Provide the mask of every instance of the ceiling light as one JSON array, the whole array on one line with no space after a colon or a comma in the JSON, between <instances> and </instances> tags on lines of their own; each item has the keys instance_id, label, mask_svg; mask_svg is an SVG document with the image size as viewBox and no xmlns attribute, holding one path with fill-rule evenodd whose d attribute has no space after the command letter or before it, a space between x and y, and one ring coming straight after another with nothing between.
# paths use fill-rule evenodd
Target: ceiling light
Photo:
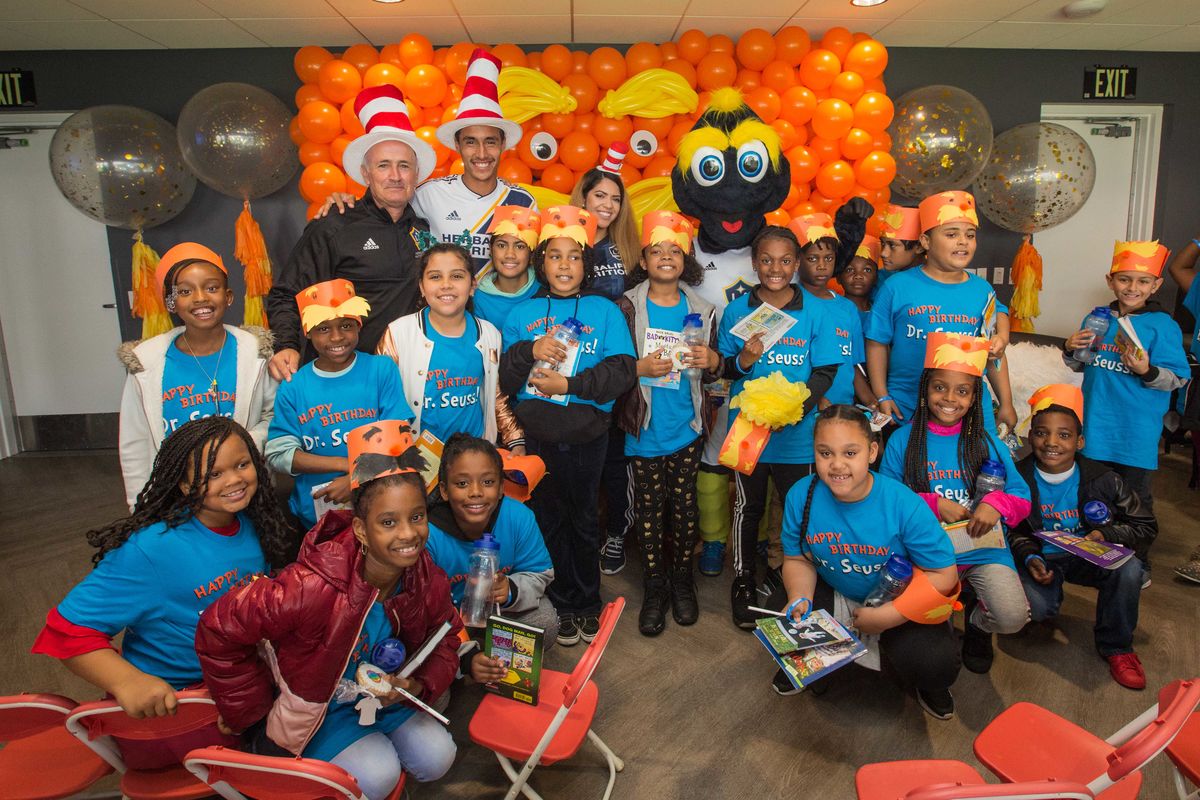
<instances>
[{"instance_id":1,"label":"ceiling light","mask_svg":"<svg viewBox=\"0 0 1200 800\"><path fill-rule=\"evenodd\" d=\"M375 2L385 4L394 4L399 3L404 1L402 0L375 0Z\"/></svg>"},{"instance_id":2,"label":"ceiling light","mask_svg":"<svg viewBox=\"0 0 1200 800\"><path fill-rule=\"evenodd\" d=\"M1107 6L1107 0L1073 0L1062 7L1061 11L1064 16L1072 19L1076 19L1090 16L1100 12Z\"/></svg>"},{"instance_id":3,"label":"ceiling light","mask_svg":"<svg viewBox=\"0 0 1200 800\"><path fill-rule=\"evenodd\" d=\"M859 7L871 7L880 5L886 2L888 0L851 0L851 5Z\"/></svg>"}]
</instances>

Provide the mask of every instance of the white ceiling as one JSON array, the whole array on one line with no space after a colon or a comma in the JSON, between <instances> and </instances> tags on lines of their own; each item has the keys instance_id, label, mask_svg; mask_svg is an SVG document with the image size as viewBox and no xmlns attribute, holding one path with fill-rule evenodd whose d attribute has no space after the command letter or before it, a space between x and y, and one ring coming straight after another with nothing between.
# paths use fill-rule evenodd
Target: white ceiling
<instances>
[{"instance_id":1,"label":"white ceiling","mask_svg":"<svg viewBox=\"0 0 1200 800\"><path fill-rule=\"evenodd\" d=\"M0 0L0 50L296 47L308 44L339 46L365 41L380 46L397 41L410 31L421 32L439 45L467 40L489 43L622 43L672 40L689 28L735 36L756 26L773 32L786 25L801 25L815 37L834 25L865 32L892 46L1183 51L1200 51L1200 3L1196 0L1109 0L1106 10L1082 20L1069 20L1060 11L1067 0L891 0L872 8L854 8L848 0L753 0L731 17L731 0L481 0L408 0L394 5L367 0Z\"/></svg>"}]
</instances>

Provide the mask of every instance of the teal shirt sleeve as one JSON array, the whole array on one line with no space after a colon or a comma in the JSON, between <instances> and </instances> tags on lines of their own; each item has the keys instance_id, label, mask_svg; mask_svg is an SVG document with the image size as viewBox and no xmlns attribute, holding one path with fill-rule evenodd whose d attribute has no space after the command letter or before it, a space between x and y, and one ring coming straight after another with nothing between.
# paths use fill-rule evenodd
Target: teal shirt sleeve
<instances>
[{"instance_id":1,"label":"teal shirt sleeve","mask_svg":"<svg viewBox=\"0 0 1200 800\"><path fill-rule=\"evenodd\" d=\"M105 555L98 565L78 584L71 590L58 607L59 613L68 621L112 636L153 616L158 607L149 599L156 596L159 584L158 573L136 541L126 541L123 545Z\"/></svg>"},{"instance_id":2,"label":"teal shirt sleeve","mask_svg":"<svg viewBox=\"0 0 1200 800\"><path fill-rule=\"evenodd\" d=\"M302 433L298 424L299 415L296 409L296 399L301 394L302 376L296 374L291 381L280 384L276 393L274 403L274 412L269 428L264 450L265 456L271 468L281 474L295 475L292 466L295 451L301 447Z\"/></svg>"},{"instance_id":3,"label":"teal shirt sleeve","mask_svg":"<svg viewBox=\"0 0 1200 800\"><path fill-rule=\"evenodd\" d=\"M956 561L954 550L949 538L934 514L924 500L904 487L903 491L906 495L902 526L900 537L908 554L909 559L915 566L926 569L941 569L955 565Z\"/></svg>"},{"instance_id":4,"label":"teal shirt sleeve","mask_svg":"<svg viewBox=\"0 0 1200 800\"><path fill-rule=\"evenodd\" d=\"M890 437L884 450L879 468L880 473L901 482L904 482L904 463L907 449L911 434L912 425L907 425L896 431Z\"/></svg>"},{"instance_id":5,"label":"teal shirt sleeve","mask_svg":"<svg viewBox=\"0 0 1200 800\"><path fill-rule=\"evenodd\" d=\"M381 419L390 420L410 420L414 417L405 397L398 370L395 364L388 357L377 357L379 362L376 368L379 382L378 397Z\"/></svg>"},{"instance_id":6,"label":"teal shirt sleeve","mask_svg":"<svg viewBox=\"0 0 1200 800\"><path fill-rule=\"evenodd\" d=\"M542 534L532 511L518 503L518 508L514 510L512 523L514 527L513 535L515 544L513 572L543 572L553 568Z\"/></svg>"},{"instance_id":7,"label":"teal shirt sleeve","mask_svg":"<svg viewBox=\"0 0 1200 800\"><path fill-rule=\"evenodd\" d=\"M1154 315L1155 319L1151 320L1155 334L1155 343L1151 346L1150 361L1152 366L1167 370L1183 380L1190 376L1190 370L1182 344L1182 331L1176 321L1166 313Z\"/></svg>"},{"instance_id":8,"label":"teal shirt sleeve","mask_svg":"<svg viewBox=\"0 0 1200 800\"><path fill-rule=\"evenodd\" d=\"M892 341L894 336L893 309L895 290L893 282L888 282L882 286L873 302L868 321L868 325L864 335L866 339L889 345Z\"/></svg>"}]
</instances>

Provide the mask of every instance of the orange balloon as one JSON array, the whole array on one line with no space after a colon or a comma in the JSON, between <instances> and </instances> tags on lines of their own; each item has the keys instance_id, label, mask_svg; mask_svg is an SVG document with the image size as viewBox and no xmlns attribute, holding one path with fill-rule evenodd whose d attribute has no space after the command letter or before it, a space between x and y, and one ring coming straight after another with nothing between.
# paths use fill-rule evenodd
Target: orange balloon
<instances>
[{"instance_id":1,"label":"orange balloon","mask_svg":"<svg viewBox=\"0 0 1200 800\"><path fill-rule=\"evenodd\" d=\"M849 103L855 102L865 91L865 82L861 75L852 71L843 71L836 76L829 89L831 96Z\"/></svg>"},{"instance_id":2,"label":"orange balloon","mask_svg":"<svg viewBox=\"0 0 1200 800\"><path fill-rule=\"evenodd\" d=\"M710 91L731 85L737 73L737 64L731 56L723 52L711 52L703 57L697 67L697 77L698 87Z\"/></svg>"},{"instance_id":3,"label":"orange balloon","mask_svg":"<svg viewBox=\"0 0 1200 800\"><path fill-rule=\"evenodd\" d=\"M840 142L836 140L830 140L814 136L807 145L817 157L821 164L825 164L840 158Z\"/></svg>"},{"instance_id":4,"label":"orange balloon","mask_svg":"<svg viewBox=\"0 0 1200 800\"><path fill-rule=\"evenodd\" d=\"M587 73L596 83L601 90L617 89L626 78L627 70L625 60L615 48L605 46L598 48L589 54L587 60Z\"/></svg>"},{"instance_id":5,"label":"orange balloon","mask_svg":"<svg viewBox=\"0 0 1200 800\"><path fill-rule=\"evenodd\" d=\"M855 119L854 111L850 104L842 100L831 98L818 103L811 122L813 132L818 136L824 139L839 139L847 134Z\"/></svg>"},{"instance_id":6,"label":"orange balloon","mask_svg":"<svg viewBox=\"0 0 1200 800\"><path fill-rule=\"evenodd\" d=\"M568 89L577 102L576 113L588 113L594 110L601 94L601 89L591 75L571 73L563 80L562 85Z\"/></svg>"},{"instance_id":7,"label":"orange balloon","mask_svg":"<svg viewBox=\"0 0 1200 800\"><path fill-rule=\"evenodd\" d=\"M346 148L352 140L352 137L345 135L339 135L329 144L330 157L328 160L332 163L341 164L343 159L344 152Z\"/></svg>"},{"instance_id":8,"label":"orange balloon","mask_svg":"<svg viewBox=\"0 0 1200 800\"><path fill-rule=\"evenodd\" d=\"M431 106L422 109L421 122L424 125L431 125L435 127L441 124L444 113L444 109L440 106ZM410 120L411 123L415 124L417 120Z\"/></svg>"},{"instance_id":9,"label":"orange balloon","mask_svg":"<svg viewBox=\"0 0 1200 800\"><path fill-rule=\"evenodd\" d=\"M427 64L434 63L435 54L434 49L429 39L418 33L411 33L403 37L398 46L398 50L404 69L411 69L421 64Z\"/></svg>"},{"instance_id":10,"label":"orange balloon","mask_svg":"<svg viewBox=\"0 0 1200 800\"><path fill-rule=\"evenodd\" d=\"M745 94L757 88L761 85L761 73L753 70L745 69L740 69L737 74L734 81L734 85Z\"/></svg>"},{"instance_id":11,"label":"orange balloon","mask_svg":"<svg viewBox=\"0 0 1200 800\"><path fill-rule=\"evenodd\" d=\"M597 118L597 114L589 112L590 113L576 114L575 119L574 130L587 133L592 132Z\"/></svg>"},{"instance_id":12,"label":"orange balloon","mask_svg":"<svg viewBox=\"0 0 1200 800\"><path fill-rule=\"evenodd\" d=\"M339 114L341 128L351 139L361 135L366 132L354 109L355 99L351 99L342 104Z\"/></svg>"},{"instance_id":13,"label":"orange balloon","mask_svg":"<svg viewBox=\"0 0 1200 800\"><path fill-rule=\"evenodd\" d=\"M649 42L639 42L630 46L624 57L626 64L627 74L631 76L648 69L659 68L663 65L663 55L657 46Z\"/></svg>"},{"instance_id":14,"label":"orange balloon","mask_svg":"<svg viewBox=\"0 0 1200 800\"><path fill-rule=\"evenodd\" d=\"M776 119L770 123L772 127L780 137L780 149L785 152L798 144L802 143L795 127L789 122L783 119Z\"/></svg>"},{"instance_id":15,"label":"orange balloon","mask_svg":"<svg viewBox=\"0 0 1200 800\"><path fill-rule=\"evenodd\" d=\"M795 86L785 91L781 97L781 106L780 117L790 122L797 127L804 125L812 118L817 102L815 95L810 89L804 86Z\"/></svg>"},{"instance_id":16,"label":"orange balloon","mask_svg":"<svg viewBox=\"0 0 1200 800\"><path fill-rule=\"evenodd\" d=\"M312 142L305 142L299 146L299 159L302 165L307 166L313 163L320 162L332 162L330 146L327 144Z\"/></svg>"},{"instance_id":17,"label":"orange balloon","mask_svg":"<svg viewBox=\"0 0 1200 800\"><path fill-rule=\"evenodd\" d=\"M795 70L783 60L776 60L769 63L762 71L762 85L772 89L781 94L796 84Z\"/></svg>"},{"instance_id":18,"label":"orange balloon","mask_svg":"<svg viewBox=\"0 0 1200 800\"><path fill-rule=\"evenodd\" d=\"M814 90L827 89L841 71L840 59L833 53L824 49L817 49L809 52L802 60L799 69L799 75L802 84Z\"/></svg>"},{"instance_id":19,"label":"orange balloon","mask_svg":"<svg viewBox=\"0 0 1200 800\"><path fill-rule=\"evenodd\" d=\"M300 130L306 140L319 143L327 143L332 141L342 130L340 114L337 108L331 104L323 101L314 101L307 104L299 110L298 116Z\"/></svg>"},{"instance_id":20,"label":"orange balloon","mask_svg":"<svg viewBox=\"0 0 1200 800\"><path fill-rule=\"evenodd\" d=\"M461 86L465 84L467 71L470 59L476 47L472 42L460 42L450 47L446 58L445 75L453 82Z\"/></svg>"},{"instance_id":21,"label":"orange balloon","mask_svg":"<svg viewBox=\"0 0 1200 800\"><path fill-rule=\"evenodd\" d=\"M620 175L622 182L625 187L631 186L642 180L642 174L638 168L632 165L628 158L621 164ZM578 178L582 179L582 174Z\"/></svg>"},{"instance_id":22,"label":"orange balloon","mask_svg":"<svg viewBox=\"0 0 1200 800\"><path fill-rule=\"evenodd\" d=\"M678 74L694 89L697 83L697 75L695 67L689 62L681 58L667 60L662 67Z\"/></svg>"},{"instance_id":23,"label":"orange balloon","mask_svg":"<svg viewBox=\"0 0 1200 800\"><path fill-rule=\"evenodd\" d=\"M668 154L661 154L653 156L642 172L643 178L666 177L670 175L676 164L676 158Z\"/></svg>"},{"instance_id":24,"label":"orange balloon","mask_svg":"<svg viewBox=\"0 0 1200 800\"><path fill-rule=\"evenodd\" d=\"M884 45L872 39L866 39L853 45L848 52L843 60L845 69L859 73L865 79L877 78L881 76L886 68L888 61L888 54Z\"/></svg>"},{"instance_id":25,"label":"orange balloon","mask_svg":"<svg viewBox=\"0 0 1200 800\"><path fill-rule=\"evenodd\" d=\"M442 145L436 136L436 125L424 125L414 130L417 136L434 150L436 159L435 163L439 165L447 163L454 154L454 152Z\"/></svg>"},{"instance_id":26,"label":"orange balloon","mask_svg":"<svg viewBox=\"0 0 1200 800\"><path fill-rule=\"evenodd\" d=\"M501 61L501 68L516 66L525 67L528 65L528 59L524 51L517 45L509 43L505 43L497 45L491 49L490 53ZM530 179L523 181L529 183L531 179Z\"/></svg>"},{"instance_id":27,"label":"orange balloon","mask_svg":"<svg viewBox=\"0 0 1200 800\"><path fill-rule=\"evenodd\" d=\"M570 113L562 114L544 113L541 118L543 129L555 138L560 140L573 131L575 127L575 119L574 115Z\"/></svg>"},{"instance_id":28,"label":"orange balloon","mask_svg":"<svg viewBox=\"0 0 1200 800\"><path fill-rule=\"evenodd\" d=\"M449 49L450 48L439 48L434 51L433 61L423 62L418 63L431 63L439 69L444 70Z\"/></svg>"},{"instance_id":29,"label":"orange balloon","mask_svg":"<svg viewBox=\"0 0 1200 800\"><path fill-rule=\"evenodd\" d=\"M341 57L341 59L353 65L361 73L365 73L366 70L379 62L379 54L373 46L369 44L362 43L353 45L345 50Z\"/></svg>"},{"instance_id":30,"label":"orange balloon","mask_svg":"<svg viewBox=\"0 0 1200 800\"><path fill-rule=\"evenodd\" d=\"M690 131L694 124L694 121L682 117L672 128L668 135L667 143L668 151L673 154L677 154L681 139Z\"/></svg>"},{"instance_id":31,"label":"orange balloon","mask_svg":"<svg viewBox=\"0 0 1200 800\"><path fill-rule=\"evenodd\" d=\"M587 74L588 53L581 51L572 51L572 74Z\"/></svg>"},{"instance_id":32,"label":"orange balloon","mask_svg":"<svg viewBox=\"0 0 1200 800\"><path fill-rule=\"evenodd\" d=\"M319 211L321 211L323 207L323 202L314 202L309 204L306 210L306 220L310 221L314 219Z\"/></svg>"},{"instance_id":33,"label":"orange balloon","mask_svg":"<svg viewBox=\"0 0 1200 800\"><path fill-rule=\"evenodd\" d=\"M877 190L887 187L895 177L896 169L896 163L893 157L888 153L880 151L872 151L855 165L854 171L857 182L864 187Z\"/></svg>"},{"instance_id":34,"label":"orange balloon","mask_svg":"<svg viewBox=\"0 0 1200 800\"><path fill-rule=\"evenodd\" d=\"M565 194L570 194L574 187L576 181L575 174L567 167L561 164L552 164L542 171L539 182L544 187Z\"/></svg>"},{"instance_id":35,"label":"orange balloon","mask_svg":"<svg viewBox=\"0 0 1200 800\"><path fill-rule=\"evenodd\" d=\"M815 179L816 188L823 195L830 198L840 198L846 196L854 188L855 180L855 170L848 162L839 159L823 164L820 169Z\"/></svg>"},{"instance_id":36,"label":"orange balloon","mask_svg":"<svg viewBox=\"0 0 1200 800\"><path fill-rule=\"evenodd\" d=\"M318 75L318 83L322 93L329 101L339 104L353 98L362 87L362 78L357 68L346 60L331 60L321 66Z\"/></svg>"},{"instance_id":37,"label":"orange balloon","mask_svg":"<svg viewBox=\"0 0 1200 800\"><path fill-rule=\"evenodd\" d=\"M866 92L854 105L854 126L859 127L874 133L883 132L890 124L894 116L894 107L892 101L885 95L879 92Z\"/></svg>"},{"instance_id":38,"label":"orange balloon","mask_svg":"<svg viewBox=\"0 0 1200 800\"><path fill-rule=\"evenodd\" d=\"M559 153L559 141L544 131L532 131L527 129L516 148L518 158L533 170L541 170L558 161Z\"/></svg>"},{"instance_id":39,"label":"orange balloon","mask_svg":"<svg viewBox=\"0 0 1200 800\"><path fill-rule=\"evenodd\" d=\"M723 34L716 34L709 37L709 52L719 52L727 54L732 57L735 51L735 44L732 38Z\"/></svg>"},{"instance_id":40,"label":"orange balloon","mask_svg":"<svg viewBox=\"0 0 1200 800\"><path fill-rule=\"evenodd\" d=\"M455 157L449 166L449 174L463 174L465 170L463 159Z\"/></svg>"},{"instance_id":41,"label":"orange balloon","mask_svg":"<svg viewBox=\"0 0 1200 800\"><path fill-rule=\"evenodd\" d=\"M769 32L761 28L753 28L743 33L736 44L736 56L741 65L750 70L761 70L775 58L776 46L775 40Z\"/></svg>"},{"instance_id":42,"label":"orange balloon","mask_svg":"<svg viewBox=\"0 0 1200 800\"><path fill-rule=\"evenodd\" d=\"M597 164L600 153L600 147L596 138L590 134L579 132L571 132L561 142L559 148L559 158L563 166L576 171L582 171L590 169Z\"/></svg>"},{"instance_id":43,"label":"orange balloon","mask_svg":"<svg viewBox=\"0 0 1200 800\"><path fill-rule=\"evenodd\" d=\"M892 138L886 131L875 133L872 143L872 149L886 152L890 152L893 143Z\"/></svg>"},{"instance_id":44,"label":"orange balloon","mask_svg":"<svg viewBox=\"0 0 1200 800\"><path fill-rule=\"evenodd\" d=\"M445 96L447 87L446 76L430 63L416 66L409 70L405 77L404 86L405 97L420 106L431 106L440 104Z\"/></svg>"},{"instance_id":45,"label":"orange balloon","mask_svg":"<svg viewBox=\"0 0 1200 800\"><path fill-rule=\"evenodd\" d=\"M861 31L853 33L853 40L855 44L861 41L867 40L872 38L870 34Z\"/></svg>"},{"instance_id":46,"label":"orange balloon","mask_svg":"<svg viewBox=\"0 0 1200 800\"><path fill-rule=\"evenodd\" d=\"M308 102L320 100L325 100L324 96L319 86L315 84L304 84L295 92L295 102L297 109L301 108Z\"/></svg>"},{"instance_id":47,"label":"orange balloon","mask_svg":"<svg viewBox=\"0 0 1200 800\"><path fill-rule=\"evenodd\" d=\"M886 85L882 79L883 78L873 78L865 80L865 91L875 91L887 94Z\"/></svg>"},{"instance_id":48,"label":"orange balloon","mask_svg":"<svg viewBox=\"0 0 1200 800\"><path fill-rule=\"evenodd\" d=\"M629 116L614 119L598 116L594 122L592 134L600 146L606 148L617 142L628 142L633 131L633 121Z\"/></svg>"},{"instance_id":49,"label":"orange balloon","mask_svg":"<svg viewBox=\"0 0 1200 800\"><path fill-rule=\"evenodd\" d=\"M776 52L776 58L783 60L792 67L798 66L804 57L811 50L811 41L807 32L804 28L796 26L786 26L775 34Z\"/></svg>"},{"instance_id":50,"label":"orange balloon","mask_svg":"<svg viewBox=\"0 0 1200 800\"><path fill-rule=\"evenodd\" d=\"M299 117L298 115L293 117L289 124L289 137L293 142L294 144L298 145L304 142L305 138L300 128Z\"/></svg>"},{"instance_id":51,"label":"orange balloon","mask_svg":"<svg viewBox=\"0 0 1200 800\"><path fill-rule=\"evenodd\" d=\"M792 184L789 193L789 198L793 197L791 192L795 192L795 199L789 204L784 205L795 213L795 207L800 204L805 202L809 199L811 192L811 186L809 182L798 184Z\"/></svg>"},{"instance_id":52,"label":"orange balloon","mask_svg":"<svg viewBox=\"0 0 1200 800\"><path fill-rule=\"evenodd\" d=\"M786 226L792 216L782 208L780 208L767 213L764 217L768 225L782 226Z\"/></svg>"},{"instance_id":53,"label":"orange balloon","mask_svg":"<svg viewBox=\"0 0 1200 800\"><path fill-rule=\"evenodd\" d=\"M403 69L403 62L400 51L400 45L397 43L386 45L379 50L379 62L393 65Z\"/></svg>"},{"instance_id":54,"label":"orange balloon","mask_svg":"<svg viewBox=\"0 0 1200 800\"><path fill-rule=\"evenodd\" d=\"M295 72L302 82L309 84L317 82L320 68L324 63L333 60L333 56L326 48L311 45L300 48L294 56L293 61Z\"/></svg>"},{"instance_id":55,"label":"orange balloon","mask_svg":"<svg viewBox=\"0 0 1200 800\"><path fill-rule=\"evenodd\" d=\"M832 198L827 197L818 191L811 194L807 203L812 206L816 212L829 212L838 201Z\"/></svg>"},{"instance_id":56,"label":"orange balloon","mask_svg":"<svg viewBox=\"0 0 1200 800\"><path fill-rule=\"evenodd\" d=\"M363 87L367 88L384 85L391 85L403 91L405 72L402 68L391 63L381 62L369 67L363 77Z\"/></svg>"},{"instance_id":57,"label":"orange balloon","mask_svg":"<svg viewBox=\"0 0 1200 800\"><path fill-rule=\"evenodd\" d=\"M518 158L511 157L507 157L500 160L498 168L498 176L502 179L515 183L532 184L533 180L532 169Z\"/></svg>"},{"instance_id":58,"label":"orange balloon","mask_svg":"<svg viewBox=\"0 0 1200 800\"><path fill-rule=\"evenodd\" d=\"M538 71L542 71L542 54L540 51L527 54L528 68Z\"/></svg>"},{"instance_id":59,"label":"orange balloon","mask_svg":"<svg viewBox=\"0 0 1200 800\"><path fill-rule=\"evenodd\" d=\"M658 45L664 63L672 59L679 58L678 48L675 42L665 42Z\"/></svg>"},{"instance_id":60,"label":"orange balloon","mask_svg":"<svg viewBox=\"0 0 1200 800\"><path fill-rule=\"evenodd\" d=\"M452 102L457 103L462 99L463 93L463 88L457 84L451 83L448 87L446 97L443 102L449 103Z\"/></svg>"},{"instance_id":61,"label":"orange balloon","mask_svg":"<svg viewBox=\"0 0 1200 800\"><path fill-rule=\"evenodd\" d=\"M815 178L820 168L820 162L816 154L808 147L804 145L798 145L785 152L785 156L788 160L791 168L791 180L793 184L800 185L807 184Z\"/></svg>"},{"instance_id":62,"label":"orange balloon","mask_svg":"<svg viewBox=\"0 0 1200 800\"><path fill-rule=\"evenodd\" d=\"M851 128L842 138L840 144L841 153L846 159L857 160L862 158L873 149L873 134L860 128Z\"/></svg>"},{"instance_id":63,"label":"orange balloon","mask_svg":"<svg viewBox=\"0 0 1200 800\"><path fill-rule=\"evenodd\" d=\"M693 65L697 65L710 52L710 43L707 35L696 29L690 29L682 34L677 43L677 49L680 57Z\"/></svg>"},{"instance_id":64,"label":"orange balloon","mask_svg":"<svg viewBox=\"0 0 1200 800\"><path fill-rule=\"evenodd\" d=\"M853 45L853 34L846 28L838 26L828 30L821 40L820 47L833 53L840 61L845 59L850 49Z\"/></svg>"},{"instance_id":65,"label":"orange balloon","mask_svg":"<svg viewBox=\"0 0 1200 800\"><path fill-rule=\"evenodd\" d=\"M357 182L352 179L347 177L346 180L346 191L352 194L357 199L361 199L365 194L367 190L366 186Z\"/></svg>"},{"instance_id":66,"label":"orange balloon","mask_svg":"<svg viewBox=\"0 0 1200 800\"><path fill-rule=\"evenodd\" d=\"M754 110L763 121L769 124L775 121L779 116L781 108L781 100L778 94L772 89L765 87L758 87L747 94L745 100L748 106Z\"/></svg>"},{"instance_id":67,"label":"orange balloon","mask_svg":"<svg viewBox=\"0 0 1200 800\"><path fill-rule=\"evenodd\" d=\"M816 205L811 201L807 200L799 203L790 210L794 218L808 214L816 213L818 209Z\"/></svg>"},{"instance_id":68,"label":"orange balloon","mask_svg":"<svg viewBox=\"0 0 1200 800\"><path fill-rule=\"evenodd\" d=\"M318 162L306 166L300 177L300 192L310 202L316 202L324 200L328 195L334 192L344 192L346 188L346 177L339 167L327 162Z\"/></svg>"},{"instance_id":69,"label":"orange balloon","mask_svg":"<svg viewBox=\"0 0 1200 800\"><path fill-rule=\"evenodd\" d=\"M560 83L572 71L572 59L571 50L560 44L552 44L542 51L540 71Z\"/></svg>"}]
</instances>

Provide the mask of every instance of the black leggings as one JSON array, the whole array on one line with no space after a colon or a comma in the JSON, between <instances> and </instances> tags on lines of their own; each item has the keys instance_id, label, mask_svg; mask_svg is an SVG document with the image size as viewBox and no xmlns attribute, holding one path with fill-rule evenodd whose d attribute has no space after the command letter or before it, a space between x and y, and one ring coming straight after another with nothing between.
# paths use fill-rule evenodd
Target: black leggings
<instances>
[{"instance_id":1,"label":"black leggings","mask_svg":"<svg viewBox=\"0 0 1200 800\"><path fill-rule=\"evenodd\" d=\"M735 473L736 492L733 514L733 565L736 575L753 577L755 572L758 531L766 506L769 481L772 477L782 503L793 485L812 472L812 464L760 463L751 474Z\"/></svg>"},{"instance_id":2,"label":"black leggings","mask_svg":"<svg viewBox=\"0 0 1200 800\"><path fill-rule=\"evenodd\" d=\"M704 439L698 438L690 444L668 455L648 458L633 456L630 462L633 490L634 528L644 561L646 578L663 577L666 571L690 571L698 533L698 510L696 490L696 481ZM665 521L669 513L670 541L664 534Z\"/></svg>"}]
</instances>

